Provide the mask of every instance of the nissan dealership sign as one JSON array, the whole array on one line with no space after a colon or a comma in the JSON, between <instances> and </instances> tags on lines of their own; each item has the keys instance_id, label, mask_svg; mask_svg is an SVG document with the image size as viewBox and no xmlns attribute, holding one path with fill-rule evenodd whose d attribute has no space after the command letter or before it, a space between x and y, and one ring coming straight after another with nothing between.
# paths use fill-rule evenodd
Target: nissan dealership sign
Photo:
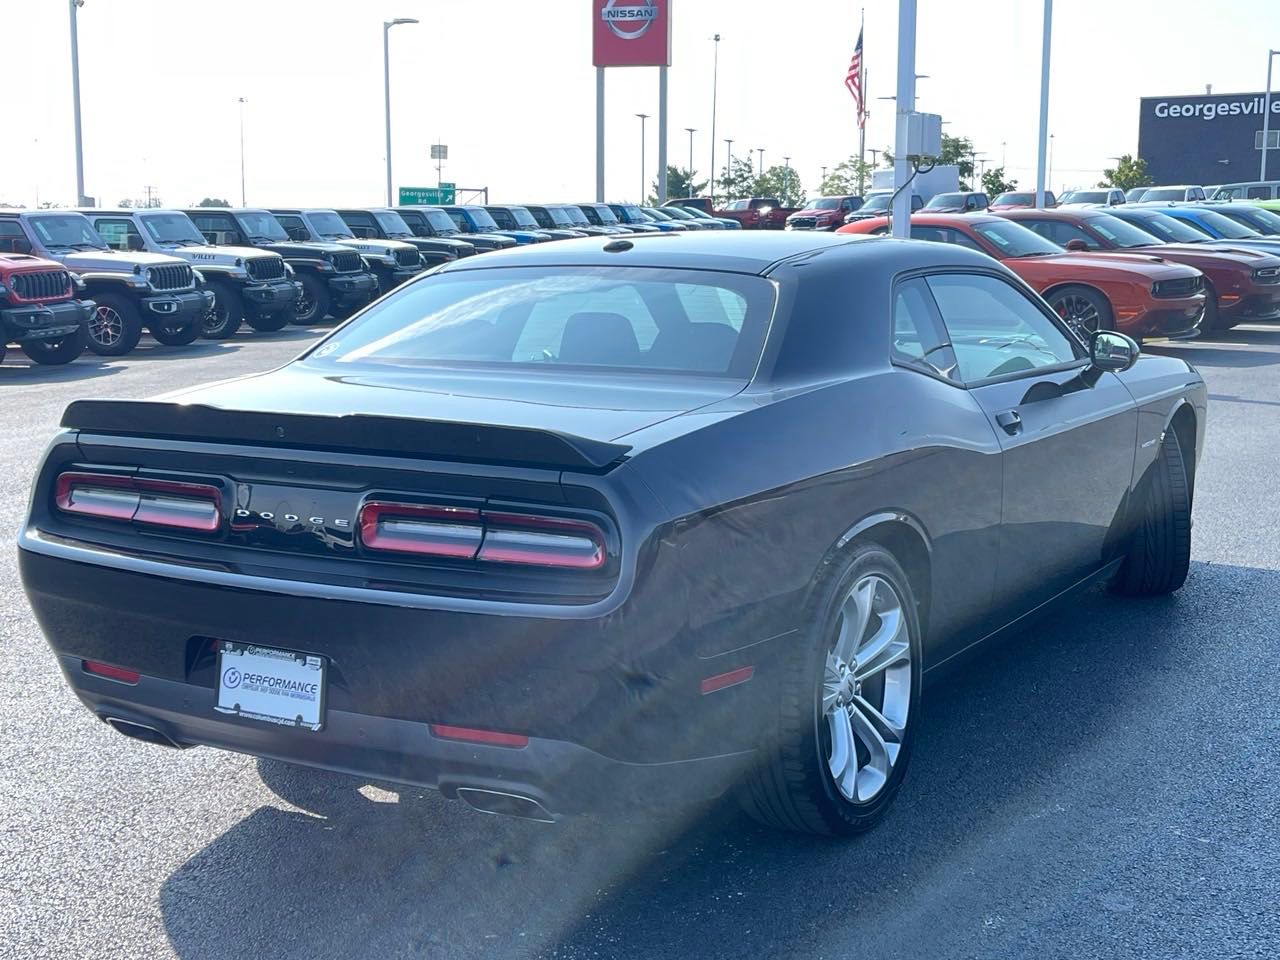
<instances>
[{"instance_id":1,"label":"nissan dealership sign","mask_svg":"<svg viewBox=\"0 0 1280 960\"><path fill-rule=\"evenodd\" d=\"M1139 121L1139 156L1146 160L1149 173L1157 184L1189 183L1207 185L1254 180L1258 175L1266 99L1263 93L1184 95L1141 98ZM1280 91L1271 97L1269 130L1272 150L1277 147L1277 129L1280 125Z\"/></svg>"},{"instance_id":2,"label":"nissan dealership sign","mask_svg":"<svg viewBox=\"0 0 1280 960\"><path fill-rule=\"evenodd\" d=\"M593 62L596 67L641 66L670 66L670 0L592 0L593 30Z\"/></svg>"}]
</instances>

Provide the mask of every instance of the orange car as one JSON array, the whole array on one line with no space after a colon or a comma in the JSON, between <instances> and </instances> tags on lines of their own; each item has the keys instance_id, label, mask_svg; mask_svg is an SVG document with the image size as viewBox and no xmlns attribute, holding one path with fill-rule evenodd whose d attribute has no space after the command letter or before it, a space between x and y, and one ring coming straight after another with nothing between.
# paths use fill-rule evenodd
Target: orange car
<instances>
[{"instance_id":1,"label":"orange car","mask_svg":"<svg viewBox=\"0 0 1280 960\"><path fill-rule=\"evenodd\" d=\"M1194 337L1205 308L1204 277L1197 269L1141 254L1071 253L1019 224L996 215L916 214L911 217L912 238L954 243L974 249L1000 260L1046 299L1065 321L1084 337L1097 329L1116 329L1138 340L1150 337ZM837 233L878 234L888 233L888 218L880 217L851 223L839 229Z\"/></svg>"}]
</instances>

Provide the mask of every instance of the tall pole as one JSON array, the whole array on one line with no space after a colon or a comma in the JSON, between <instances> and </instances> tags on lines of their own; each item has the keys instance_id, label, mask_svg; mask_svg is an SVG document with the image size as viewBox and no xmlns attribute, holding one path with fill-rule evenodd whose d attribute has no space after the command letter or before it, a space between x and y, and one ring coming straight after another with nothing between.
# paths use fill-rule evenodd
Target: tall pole
<instances>
[{"instance_id":1,"label":"tall pole","mask_svg":"<svg viewBox=\"0 0 1280 960\"><path fill-rule=\"evenodd\" d=\"M1051 186L1053 165L1053 161L1055 134L1049 134L1048 161L1048 167L1045 185L1046 190L1051 190Z\"/></svg>"},{"instance_id":2,"label":"tall pole","mask_svg":"<svg viewBox=\"0 0 1280 960\"><path fill-rule=\"evenodd\" d=\"M389 66L389 31L394 26L404 24L416 24L418 20L410 18L398 18L388 21L384 21L384 88L385 122L386 178L386 206L393 206L393 201L391 116Z\"/></svg>"},{"instance_id":3,"label":"tall pole","mask_svg":"<svg viewBox=\"0 0 1280 960\"><path fill-rule=\"evenodd\" d=\"M684 128L689 134L689 161L687 185L687 196L691 198L693 195L694 170L693 166L694 144L694 134L697 128Z\"/></svg>"},{"instance_id":4,"label":"tall pole","mask_svg":"<svg viewBox=\"0 0 1280 960\"><path fill-rule=\"evenodd\" d=\"M710 189L711 206L714 208L716 175L715 166L717 98L718 74L718 46L722 36L717 32L713 37L714 43L713 68L713 89L711 130Z\"/></svg>"},{"instance_id":5,"label":"tall pole","mask_svg":"<svg viewBox=\"0 0 1280 960\"><path fill-rule=\"evenodd\" d=\"M731 177L733 176L732 167L732 146L735 140L726 137L725 142L727 146L726 171Z\"/></svg>"},{"instance_id":6,"label":"tall pole","mask_svg":"<svg viewBox=\"0 0 1280 960\"><path fill-rule=\"evenodd\" d=\"M1048 185L1046 177L1046 165L1048 150L1048 108L1053 0L1044 0L1043 17L1042 62L1037 161L1037 181L1035 207L1042 210L1045 206L1045 191Z\"/></svg>"},{"instance_id":7,"label":"tall pole","mask_svg":"<svg viewBox=\"0 0 1280 960\"><path fill-rule=\"evenodd\" d=\"M1269 124L1271 97L1273 59L1280 51L1274 50L1269 50L1266 86L1266 92L1264 98L1264 119L1262 139L1260 171L1259 180L1266 180L1267 158L1270 127Z\"/></svg>"},{"instance_id":8,"label":"tall pole","mask_svg":"<svg viewBox=\"0 0 1280 960\"><path fill-rule=\"evenodd\" d=\"M646 121L649 115L642 113L635 114L641 121L640 155L641 189L638 203L642 205L645 203L645 192L646 188L645 171L645 131Z\"/></svg>"},{"instance_id":9,"label":"tall pole","mask_svg":"<svg viewBox=\"0 0 1280 960\"><path fill-rule=\"evenodd\" d=\"M240 146L240 167L242 195L242 208L247 207L245 179L245 152L244 129L244 105L247 101L243 96L238 99L239 108Z\"/></svg>"},{"instance_id":10,"label":"tall pole","mask_svg":"<svg viewBox=\"0 0 1280 960\"><path fill-rule=\"evenodd\" d=\"M596 202L602 204L605 200L605 71L604 67L597 67L596 73Z\"/></svg>"},{"instance_id":11,"label":"tall pole","mask_svg":"<svg viewBox=\"0 0 1280 960\"><path fill-rule=\"evenodd\" d=\"M860 71L859 88L862 99L863 113L859 123L858 172L858 194L862 195L865 191L865 106L868 96L866 81L865 57L860 57L859 67ZM865 27L865 8L861 12L860 29L859 36L862 37Z\"/></svg>"},{"instance_id":12,"label":"tall pole","mask_svg":"<svg viewBox=\"0 0 1280 960\"><path fill-rule=\"evenodd\" d=\"M668 66L660 66L659 71L658 156L657 201L659 206L663 205L668 198L668 70Z\"/></svg>"},{"instance_id":13,"label":"tall pole","mask_svg":"<svg viewBox=\"0 0 1280 960\"><path fill-rule=\"evenodd\" d=\"M84 181L81 115L78 49L77 11L85 0L69 0L72 84L76 175L76 206L82 206L86 204Z\"/></svg>"},{"instance_id":14,"label":"tall pole","mask_svg":"<svg viewBox=\"0 0 1280 960\"><path fill-rule=\"evenodd\" d=\"M763 157L765 148L756 148L759 155L758 176L763 176L764 172L764 168Z\"/></svg>"},{"instance_id":15,"label":"tall pole","mask_svg":"<svg viewBox=\"0 0 1280 960\"><path fill-rule=\"evenodd\" d=\"M895 147L894 184L895 193L892 205L892 236L907 239L910 235L911 192L909 186L913 168L907 157L909 118L915 107L915 79L916 0L899 0Z\"/></svg>"}]
</instances>

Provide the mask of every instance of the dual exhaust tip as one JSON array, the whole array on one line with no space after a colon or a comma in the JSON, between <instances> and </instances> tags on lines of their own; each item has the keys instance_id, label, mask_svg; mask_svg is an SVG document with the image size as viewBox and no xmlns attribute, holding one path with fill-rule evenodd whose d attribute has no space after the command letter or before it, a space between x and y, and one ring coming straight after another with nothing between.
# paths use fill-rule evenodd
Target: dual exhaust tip
<instances>
[{"instance_id":1,"label":"dual exhaust tip","mask_svg":"<svg viewBox=\"0 0 1280 960\"><path fill-rule=\"evenodd\" d=\"M477 811L485 813L512 817L544 823L554 823L557 819L538 800L524 795L477 787L462 787L456 789L456 796ZM108 715L102 719L119 733L133 739L170 748L181 749L182 745L154 727L134 721Z\"/></svg>"}]
</instances>

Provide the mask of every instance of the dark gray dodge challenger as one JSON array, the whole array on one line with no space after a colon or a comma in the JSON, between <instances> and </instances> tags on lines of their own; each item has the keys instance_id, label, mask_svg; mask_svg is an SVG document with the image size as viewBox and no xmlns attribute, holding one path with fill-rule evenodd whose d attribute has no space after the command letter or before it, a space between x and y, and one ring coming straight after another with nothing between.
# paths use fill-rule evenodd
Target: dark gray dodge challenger
<instances>
[{"instance_id":1,"label":"dark gray dodge challenger","mask_svg":"<svg viewBox=\"0 0 1280 960\"><path fill-rule=\"evenodd\" d=\"M1181 360L1141 354L1126 336L1104 330L1080 342L1030 289L995 261L953 245L777 232L586 238L462 260L414 281L369 307L282 369L146 401L73 402L37 476L19 551L24 588L68 682L93 714L130 737L173 747L204 745L438 789L483 810L547 820L584 808L698 802L734 789L753 816L781 828L846 835L874 824L900 788L920 715L922 674L1077 590L1104 579L1119 594L1160 594L1180 588L1188 572L1191 509L1206 412L1206 387Z\"/></svg>"}]
</instances>

